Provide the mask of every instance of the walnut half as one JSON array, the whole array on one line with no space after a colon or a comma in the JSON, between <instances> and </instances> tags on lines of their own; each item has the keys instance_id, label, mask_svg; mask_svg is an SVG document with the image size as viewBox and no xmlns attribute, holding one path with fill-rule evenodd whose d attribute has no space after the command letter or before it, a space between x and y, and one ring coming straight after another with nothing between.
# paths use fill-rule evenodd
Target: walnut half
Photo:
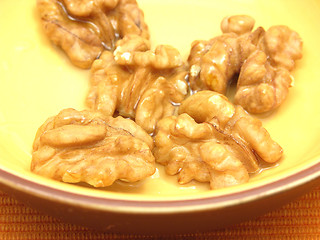
<instances>
[{"instance_id":1,"label":"walnut half","mask_svg":"<svg viewBox=\"0 0 320 240\"><path fill-rule=\"evenodd\" d=\"M263 128L261 121L251 116L240 106L235 106L227 100L227 99L224 95L208 90L201 91L189 97L180 104L179 113L187 113L199 123L208 122L213 124L222 131L233 136L237 141L241 141L253 151L264 161L268 163L273 163L277 161L282 157L283 151L279 144L275 142L265 128Z\"/></svg>"},{"instance_id":2,"label":"walnut half","mask_svg":"<svg viewBox=\"0 0 320 240\"><path fill-rule=\"evenodd\" d=\"M73 64L81 68L90 68L93 61L105 50L114 50L115 45L117 40L129 34L136 34L148 39L149 35L148 27L144 21L144 16L142 11L135 0L94 0L90 1L86 0L37 0L37 6L45 32L53 43L64 50Z\"/></svg>"},{"instance_id":3,"label":"walnut half","mask_svg":"<svg viewBox=\"0 0 320 240\"><path fill-rule=\"evenodd\" d=\"M34 141L31 167L31 171L40 175L57 180L70 183L85 182L95 187L103 187L108 186L118 179L125 181L132 182L138 181L152 175L155 171L155 161L151 151L153 144L153 140L148 134L132 121L121 117L115 118L103 116L101 113L92 111L77 111L73 109L66 109L61 111L58 115L50 118L39 128Z\"/></svg>"},{"instance_id":4,"label":"walnut half","mask_svg":"<svg viewBox=\"0 0 320 240\"><path fill-rule=\"evenodd\" d=\"M165 170L167 174L172 175L178 174L178 181L181 185L187 183L194 179L201 182L209 182L212 189L222 188L242 183L247 182L249 178L248 172L255 172L258 168L253 154L247 146L238 141L229 134L218 129L214 124L208 123L196 123L188 114L184 113L176 117L177 116L173 116L165 118L159 121L157 126L155 138L155 147L153 152L157 162L165 166Z\"/></svg>"},{"instance_id":5,"label":"walnut half","mask_svg":"<svg viewBox=\"0 0 320 240\"><path fill-rule=\"evenodd\" d=\"M178 174L178 181L181 185L194 179L201 182L209 182L212 189L220 188L235 185L249 181L249 173L253 173L259 170L261 160L269 163L273 163L279 160L282 156L282 149L276 142L272 140L269 134L258 119L255 119L245 112L241 106L235 106L227 100L225 96L216 92L207 90L198 92L184 100L179 107L179 115L165 118L159 121L157 125L155 137L155 147L153 152L157 162L165 166L166 174L173 175Z\"/></svg>"},{"instance_id":6,"label":"walnut half","mask_svg":"<svg viewBox=\"0 0 320 240\"><path fill-rule=\"evenodd\" d=\"M251 32L255 21L251 17L243 15L237 15L224 18L221 23L221 28L223 34L207 41L201 40L193 41L188 59L190 67L189 73L190 77L190 85L193 91L208 90L212 90L220 93L225 94L229 83L234 77L239 75L234 103L241 106L248 111L252 113L262 113L270 111L280 106L285 99L292 84L292 77L289 72L293 70L296 61L302 57L302 41L298 33L285 26L272 26L266 32L261 26Z\"/></svg>"}]
</instances>

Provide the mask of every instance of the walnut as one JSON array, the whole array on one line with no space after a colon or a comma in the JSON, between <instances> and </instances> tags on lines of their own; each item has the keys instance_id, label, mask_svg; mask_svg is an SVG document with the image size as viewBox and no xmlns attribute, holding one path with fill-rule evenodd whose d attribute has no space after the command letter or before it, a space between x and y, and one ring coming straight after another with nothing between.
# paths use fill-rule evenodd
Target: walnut
<instances>
[{"instance_id":1,"label":"walnut","mask_svg":"<svg viewBox=\"0 0 320 240\"><path fill-rule=\"evenodd\" d=\"M140 9L136 0L119 0L119 3L115 9L111 14L112 16L114 13L116 20L117 18L117 26L115 23L115 30L118 36L119 35L121 39L125 36L132 34L137 35L138 35L148 40L150 36L149 32L148 27L144 20L144 14L142 10Z\"/></svg>"},{"instance_id":2,"label":"walnut","mask_svg":"<svg viewBox=\"0 0 320 240\"><path fill-rule=\"evenodd\" d=\"M111 116L116 113L123 116L135 119L136 123L149 133L152 133L158 120L166 116L172 115L176 109L175 105L181 102L186 97L188 86L186 81L187 71L181 60L181 57L178 51L168 46L158 46L159 52L152 53L149 49L149 42L136 36L129 36L118 42L118 46L113 56L111 52L105 51L100 58L94 62L92 67L91 88L87 97L87 103L90 108L101 111L105 115ZM174 60L179 58L179 62ZM169 49L168 51L163 49Z\"/></svg>"},{"instance_id":3,"label":"walnut","mask_svg":"<svg viewBox=\"0 0 320 240\"><path fill-rule=\"evenodd\" d=\"M165 170L167 174L172 175L178 174L178 181L181 185L187 183L194 179L201 182L209 182L212 189L222 188L242 183L247 182L249 178L249 172L255 172L258 168L256 160L254 155L248 147L240 141L238 141L231 135L225 132L208 122L198 124L188 114L184 113L178 116L170 116L158 121L155 138L155 147L153 152L157 162L165 166Z\"/></svg>"},{"instance_id":4,"label":"walnut","mask_svg":"<svg viewBox=\"0 0 320 240\"><path fill-rule=\"evenodd\" d=\"M200 40L193 42L188 60L190 67L189 73L190 77L190 86L194 91L205 90L211 90L225 94L230 81L239 74L235 102L243 107L248 111L254 113L263 113L277 108L286 98L292 79L290 72L294 67L296 61L302 57L302 40L297 33L285 26L274 26L266 31L261 27L252 32L254 20L248 16L240 15L224 18L220 26L224 34L207 41Z\"/></svg>"},{"instance_id":5,"label":"walnut","mask_svg":"<svg viewBox=\"0 0 320 240\"><path fill-rule=\"evenodd\" d=\"M251 32L254 26L255 22L255 21L252 17L245 15L236 15L232 16L228 16L223 19L220 26L223 33L228 33L232 32L237 34L240 35L249 32Z\"/></svg>"},{"instance_id":6,"label":"walnut","mask_svg":"<svg viewBox=\"0 0 320 240\"><path fill-rule=\"evenodd\" d=\"M54 44L61 47L66 53L73 64L81 68L89 68L94 60L99 57L103 50L113 50L115 46L116 41L129 34L135 34L140 35L145 38L149 38L148 28L144 21L143 13L139 8L135 0L105 0L99 1L95 0L91 1L85 0L78 1L72 0L37 0L37 5L45 32Z\"/></svg>"},{"instance_id":7,"label":"walnut","mask_svg":"<svg viewBox=\"0 0 320 240\"><path fill-rule=\"evenodd\" d=\"M292 77L289 71L284 68L276 68L271 66L267 56L263 51L257 50L249 57L243 65L240 72L237 85L237 90L234 99L234 103L243 106L248 111L252 113L261 113L269 111L279 106L285 100L292 82Z\"/></svg>"},{"instance_id":8,"label":"walnut","mask_svg":"<svg viewBox=\"0 0 320 240\"><path fill-rule=\"evenodd\" d=\"M252 117L240 106L233 106L224 95L212 91L207 90L203 91L200 91L183 101L179 109L179 114L186 113L192 117L196 122L200 123L207 122L212 124L221 131L231 135L235 139L244 143L247 147L251 149L263 160L268 163L273 163L277 161L282 157L283 151L279 144L272 140L269 133L267 131L262 125L261 121Z\"/></svg>"},{"instance_id":9,"label":"walnut","mask_svg":"<svg viewBox=\"0 0 320 240\"><path fill-rule=\"evenodd\" d=\"M101 113L93 111L79 111L72 109L66 109L61 111L58 115L50 118L39 128L34 141L31 168L34 173L50 178L65 182L72 183L85 182L95 187L101 187L108 186L118 179L125 181L133 182L141 180L152 175L155 171L155 161L151 151L153 144L152 138L136 124L132 121L121 117L116 118L103 116Z\"/></svg>"},{"instance_id":10,"label":"walnut","mask_svg":"<svg viewBox=\"0 0 320 240\"><path fill-rule=\"evenodd\" d=\"M237 91L234 100L235 104L239 104L244 107L247 111L254 113L263 113L274 109L281 105L288 94L289 89L292 85L292 77L289 71L293 70L296 60L302 58L302 41L298 34L290 29L286 26L274 26L266 31L261 41L258 45L257 50L252 53L246 60L241 69L237 85Z\"/></svg>"},{"instance_id":11,"label":"walnut","mask_svg":"<svg viewBox=\"0 0 320 240\"><path fill-rule=\"evenodd\" d=\"M302 41L299 34L289 28L288 26L273 26L268 29L265 34L265 45L264 47L267 54L270 58L271 63L273 66L287 68L290 72L295 67L295 61L302 58Z\"/></svg>"},{"instance_id":12,"label":"walnut","mask_svg":"<svg viewBox=\"0 0 320 240\"><path fill-rule=\"evenodd\" d=\"M255 44L259 41L264 31L262 28L258 28L254 33L247 33L239 36L234 33L226 33L220 36L214 38L208 41L196 41L192 43L192 45L188 60L190 67L190 86L194 91L209 89L225 94L230 80L237 74L238 74L243 63L247 58L256 48Z\"/></svg>"},{"instance_id":13,"label":"walnut","mask_svg":"<svg viewBox=\"0 0 320 240\"><path fill-rule=\"evenodd\" d=\"M230 102L228 100L225 96L216 92L208 90L204 90L198 92L191 96L185 99L181 104L178 112L179 114L186 113L192 117L197 123L210 122L216 121L220 128L224 129L226 125L230 120L233 116L235 112L235 106Z\"/></svg>"},{"instance_id":14,"label":"walnut","mask_svg":"<svg viewBox=\"0 0 320 240\"><path fill-rule=\"evenodd\" d=\"M144 67L152 67L156 69L168 69L172 68L179 67L183 64L182 59L178 50L168 45L161 45L157 46L154 52L150 50L149 51L150 45L147 40L140 37L136 35L129 35L117 42L117 47L114 52L114 57L116 62L121 65L135 66Z\"/></svg>"}]
</instances>

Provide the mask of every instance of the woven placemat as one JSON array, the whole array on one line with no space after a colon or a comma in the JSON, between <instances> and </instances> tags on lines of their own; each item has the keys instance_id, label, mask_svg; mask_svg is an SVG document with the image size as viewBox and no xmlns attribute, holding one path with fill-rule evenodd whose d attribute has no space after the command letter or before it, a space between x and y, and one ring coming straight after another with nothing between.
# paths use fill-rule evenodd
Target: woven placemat
<instances>
[{"instance_id":1,"label":"woven placemat","mask_svg":"<svg viewBox=\"0 0 320 240\"><path fill-rule=\"evenodd\" d=\"M39 240L84 240L92 240L107 239L105 240L122 239L195 239L320 239L320 187L275 211L269 213L259 217L258 219L245 222L226 228L204 233L190 234L169 235L163 236L159 235L155 236L147 235L132 235L114 234L98 232L79 226L64 223L59 220L47 215L41 213L27 206L4 193L0 192L0 240L8 239Z\"/></svg>"}]
</instances>

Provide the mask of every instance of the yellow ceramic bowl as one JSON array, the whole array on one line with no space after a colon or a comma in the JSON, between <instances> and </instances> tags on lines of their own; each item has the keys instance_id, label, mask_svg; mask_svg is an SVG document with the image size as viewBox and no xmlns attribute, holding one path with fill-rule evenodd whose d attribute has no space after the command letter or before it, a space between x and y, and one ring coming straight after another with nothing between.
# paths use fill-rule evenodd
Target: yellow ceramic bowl
<instances>
[{"instance_id":1,"label":"yellow ceramic bowl","mask_svg":"<svg viewBox=\"0 0 320 240\"><path fill-rule=\"evenodd\" d=\"M136 184L116 183L114 186L102 189L94 189L86 186L62 183L38 176L30 172L31 148L36 130L49 116L55 115L64 108L72 107L81 110L85 108L84 101L89 85L89 71L74 67L61 50L52 45L42 30L35 7L35 0L1 0L0 7L1 24L0 31L0 143L0 184L2 190L9 192L30 205L66 220L105 230L129 232L180 232L208 230L254 217L281 205L315 186L320 181L320 94L318 93L320 86L318 65L320 61L320 29L317 25L320 21L320 2L315 0L271 0L261 1L243 0L214 1L208 0L140 0L139 3L145 14L145 19L149 26L153 44L170 44L179 49L186 59L192 41L198 39L209 39L220 34L220 21L225 15L246 14L256 19L256 26L268 27L280 24L286 25L298 32L304 41L303 56L292 73L295 79L295 85L290 90L288 97L281 107L267 116L258 116L272 136L284 149L284 157L277 166L251 178L250 182L239 186L214 191L210 191L208 184L190 183L186 185L177 185L175 176L166 176L161 166L151 178Z\"/></svg>"}]
</instances>

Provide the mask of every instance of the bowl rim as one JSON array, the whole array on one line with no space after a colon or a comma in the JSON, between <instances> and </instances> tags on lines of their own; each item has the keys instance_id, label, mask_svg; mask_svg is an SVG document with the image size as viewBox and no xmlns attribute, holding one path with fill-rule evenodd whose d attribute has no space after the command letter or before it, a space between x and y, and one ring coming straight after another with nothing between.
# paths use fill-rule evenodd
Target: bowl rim
<instances>
[{"instance_id":1,"label":"bowl rim","mask_svg":"<svg viewBox=\"0 0 320 240\"><path fill-rule=\"evenodd\" d=\"M320 160L312 165L302 170L273 182L269 182L264 185L251 188L236 192L232 192L215 196L204 196L199 193L199 197L184 200L178 199L170 199L168 200L161 198L157 200L145 200L108 198L108 196L89 196L85 194L67 191L42 184L19 176L0 168L0 182L11 189L31 195L40 198L61 203L80 207L108 212L132 214L172 214L204 211L217 209L234 205L239 205L260 199L272 196L284 191L290 190L314 180L320 179Z\"/></svg>"}]
</instances>

